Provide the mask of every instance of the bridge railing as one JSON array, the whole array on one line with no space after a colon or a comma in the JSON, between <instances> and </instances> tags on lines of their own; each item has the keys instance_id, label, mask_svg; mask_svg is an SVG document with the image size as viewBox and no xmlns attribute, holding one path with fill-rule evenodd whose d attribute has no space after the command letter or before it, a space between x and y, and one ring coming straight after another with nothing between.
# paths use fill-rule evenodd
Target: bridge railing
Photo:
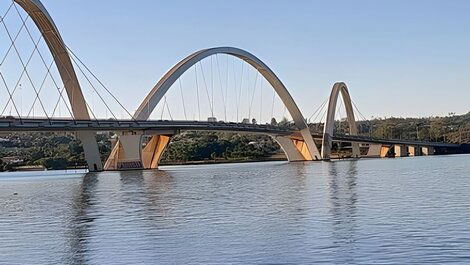
<instances>
[{"instance_id":1,"label":"bridge railing","mask_svg":"<svg viewBox=\"0 0 470 265\"><path fill-rule=\"evenodd\" d=\"M113 119L93 120L56 119L20 119L12 117L0 117L0 131L51 131L55 130L59 131L64 130L64 131L83 130L103 131L142 130L156 130L163 129L186 130L204 130L245 131L262 132L287 135L293 133L291 129L280 126L267 124L253 124L216 121L218 122L192 121L148 120L117 120Z\"/></svg>"}]
</instances>

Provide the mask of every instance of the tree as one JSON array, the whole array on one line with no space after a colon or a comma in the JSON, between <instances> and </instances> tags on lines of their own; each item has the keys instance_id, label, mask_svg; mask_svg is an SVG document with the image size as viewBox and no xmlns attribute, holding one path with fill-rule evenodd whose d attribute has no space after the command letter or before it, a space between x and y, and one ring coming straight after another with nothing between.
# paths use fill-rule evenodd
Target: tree
<instances>
[{"instance_id":1,"label":"tree","mask_svg":"<svg viewBox=\"0 0 470 265\"><path fill-rule=\"evenodd\" d=\"M67 169L67 159L60 157L52 157L54 158L48 157L50 158L44 158L38 161L38 164L43 165L45 168L55 170L62 170Z\"/></svg>"},{"instance_id":2,"label":"tree","mask_svg":"<svg viewBox=\"0 0 470 265\"><path fill-rule=\"evenodd\" d=\"M426 127L421 127L423 128L419 128L418 133L418 139L422 141L429 140L429 134L430 136L429 129Z\"/></svg>"}]
</instances>

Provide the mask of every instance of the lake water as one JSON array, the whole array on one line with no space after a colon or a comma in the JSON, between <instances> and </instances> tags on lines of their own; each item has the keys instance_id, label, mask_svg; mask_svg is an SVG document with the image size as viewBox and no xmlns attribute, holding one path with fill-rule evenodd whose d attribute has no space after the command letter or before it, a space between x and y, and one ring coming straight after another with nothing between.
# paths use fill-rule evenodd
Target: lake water
<instances>
[{"instance_id":1,"label":"lake water","mask_svg":"<svg viewBox=\"0 0 470 265\"><path fill-rule=\"evenodd\" d=\"M20 173L0 175L0 264L188 264L192 263L217 264L223 263L252 264L309 264L313 263L362 264L470 263L470 156L435 156L429 157L328 162L291 163L281 162L165 167L160 171L108 172L96 174L55 173L51 175L34 176L41 173Z\"/></svg>"}]
</instances>

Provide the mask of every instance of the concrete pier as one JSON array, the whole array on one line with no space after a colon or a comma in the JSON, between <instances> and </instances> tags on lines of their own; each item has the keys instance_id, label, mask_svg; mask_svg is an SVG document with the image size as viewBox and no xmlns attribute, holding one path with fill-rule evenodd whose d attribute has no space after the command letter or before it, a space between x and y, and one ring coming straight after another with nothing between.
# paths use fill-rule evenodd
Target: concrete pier
<instances>
[{"instance_id":1,"label":"concrete pier","mask_svg":"<svg viewBox=\"0 0 470 265\"><path fill-rule=\"evenodd\" d=\"M408 155L408 148L404 145L395 145L394 148L395 153L395 157L407 157Z\"/></svg>"},{"instance_id":2,"label":"concrete pier","mask_svg":"<svg viewBox=\"0 0 470 265\"><path fill-rule=\"evenodd\" d=\"M422 147L422 153L425 157L426 156L434 155L435 151L435 148L433 147Z\"/></svg>"},{"instance_id":3,"label":"concrete pier","mask_svg":"<svg viewBox=\"0 0 470 265\"><path fill-rule=\"evenodd\" d=\"M416 156L420 156L422 155L421 148L417 146L409 146L408 149L409 156L413 156L412 157Z\"/></svg>"}]
</instances>

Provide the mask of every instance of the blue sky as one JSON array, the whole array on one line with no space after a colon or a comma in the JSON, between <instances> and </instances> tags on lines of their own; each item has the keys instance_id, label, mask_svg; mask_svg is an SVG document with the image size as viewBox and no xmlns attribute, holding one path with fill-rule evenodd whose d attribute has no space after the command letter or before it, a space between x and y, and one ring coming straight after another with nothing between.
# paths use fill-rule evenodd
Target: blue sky
<instances>
[{"instance_id":1,"label":"blue sky","mask_svg":"<svg viewBox=\"0 0 470 265\"><path fill-rule=\"evenodd\" d=\"M53 0L42 0L59 27L65 41L130 109L135 108L163 74L185 56L199 49L218 46L233 46L245 49L256 55L270 66L286 85L306 116L313 112L326 98L334 82L343 81L348 84L352 97L366 116L421 116L444 115L450 112L463 113L470 111L470 15L470 1L435 1L427 0L405 1L398 0L388 1L222 1L210 0L186 1L166 1L144 0L139 1Z\"/></svg>"}]
</instances>

